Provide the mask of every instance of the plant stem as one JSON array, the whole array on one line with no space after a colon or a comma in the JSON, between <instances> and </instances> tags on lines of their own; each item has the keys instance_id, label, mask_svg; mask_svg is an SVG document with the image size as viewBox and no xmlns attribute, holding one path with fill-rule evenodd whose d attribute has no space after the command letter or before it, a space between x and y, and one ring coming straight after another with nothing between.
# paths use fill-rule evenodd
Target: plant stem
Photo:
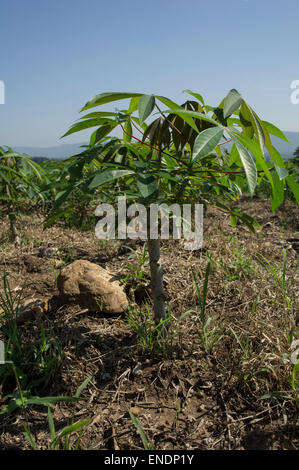
<instances>
[{"instance_id":1,"label":"plant stem","mask_svg":"<svg viewBox=\"0 0 299 470\"><path fill-rule=\"evenodd\" d=\"M10 224L11 236L12 241L15 241L17 237L16 224L16 220L13 206L11 204L10 208L9 213L8 215Z\"/></svg>"},{"instance_id":2,"label":"plant stem","mask_svg":"<svg viewBox=\"0 0 299 470\"><path fill-rule=\"evenodd\" d=\"M163 271L162 267L160 263L160 239L151 239L150 234L150 212L148 207L147 214L147 232L148 246L149 260L151 279L152 293L154 305L154 310L155 322L157 326L161 321L166 320L166 312L165 303L166 297L164 292L163 283Z\"/></svg>"}]
</instances>

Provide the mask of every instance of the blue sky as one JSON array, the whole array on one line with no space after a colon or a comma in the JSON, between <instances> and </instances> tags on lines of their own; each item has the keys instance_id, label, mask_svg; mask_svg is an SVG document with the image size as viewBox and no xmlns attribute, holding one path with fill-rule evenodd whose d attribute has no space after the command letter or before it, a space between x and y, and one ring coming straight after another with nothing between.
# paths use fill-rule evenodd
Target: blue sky
<instances>
[{"instance_id":1,"label":"blue sky","mask_svg":"<svg viewBox=\"0 0 299 470\"><path fill-rule=\"evenodd\" d=\"M291 82L299 79L299 0L183 0L114 0L109 2L100 0L11 0L1 3L0 54L0 78L5 84L5 104L0 105L0 145L21 146L50 146L59 144L85 141L91 132L80 133L60 140L60 137L79 116L78 112L88 99L98 93L110 91L135 91L165 95L181 103L185 98L182 90L189 88L202 94L209 105L217 105L231 88L236 88L263 119L273 122L284 130L299 131L299 106L290 103Z\"/></svg>"}]
</instances>

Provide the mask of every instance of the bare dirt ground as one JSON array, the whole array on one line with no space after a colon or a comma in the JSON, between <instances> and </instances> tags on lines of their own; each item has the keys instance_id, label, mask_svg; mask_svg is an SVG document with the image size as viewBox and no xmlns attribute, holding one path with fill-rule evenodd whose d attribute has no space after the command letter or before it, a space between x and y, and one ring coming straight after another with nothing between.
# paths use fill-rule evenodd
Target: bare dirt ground
<instances>
[{"instance_id":1,"label":"bare dirt ground","mask_svg":"<svg viewBox=\"0 0 299 470\"><path fill-rule=\"evenodd\" d=\"M260 399L267 393L291 389L292 364L289 359L290 351L287 335L291 328L298 330L298 306L296 302L298 279L295 275L299 238L298 208L288 203L275 213L270 213L269 202L243 197L238 205L258 220L263 230L255 236L242 226L231 227L229 219L223 213L209 208L204 221L204 248L196 252L185 251L180 240L162 241L162 258L169 309L173 319L169 337L154 351L143 343L132 327L132 322L146 326L146 302L150 308L148 266L143 267L144 273L139 284L128 265L138 266L137 259L128 259L132 252L123 245L129 245L141 254L141 243L115 241L107 243L97 240L93 233L70 229L59 223L43 231L41 217L31 215L20 217L18 224L21 239L17 246L5 241L0 246L1 273L5 267L12 290L24 286L23 299L35 297L51 299L49 312L42 318L33 319L20 326L24 340L28 342L40 339L42 323L48 338L56 338L61 351L59 363L54 365L46 381L34 389L35 394L41 396L74 395L79 385L89 376L93 377L82 393L86 401L74 403L58 403L52 411L57 432L73 421L92 418L90 424L83 429L79 449L143 449L142 441L129 414L129 409L137 417L151 446L156 449L269 449L299 450L298 409L289 396ZM60 266L81 258L99 264L113 273L126 277L126 290L132 304L128 316L105 316L82 311L79 306L60 305L54 300L57 294L56 281ZM20 411L0 416L0 449L29 449L30 445L23 436L25 417ZM29 407L27 413L31 431L40 449L50 449L50 441L46 407ZM258 251L274 265L282 269L282 248L286 248L288 289L284 293L256 259ZM208 329L204 330L199 316L200 310L191 268L197 277L201 292L208 261L211 265L205 319L211 318ZM59 248L53 257L41 257L39 248L50 247ZM0 239L7 230L7 221L0 221ZM195 310L178 320L189 309Z\"/></svg>"}]
</instances>

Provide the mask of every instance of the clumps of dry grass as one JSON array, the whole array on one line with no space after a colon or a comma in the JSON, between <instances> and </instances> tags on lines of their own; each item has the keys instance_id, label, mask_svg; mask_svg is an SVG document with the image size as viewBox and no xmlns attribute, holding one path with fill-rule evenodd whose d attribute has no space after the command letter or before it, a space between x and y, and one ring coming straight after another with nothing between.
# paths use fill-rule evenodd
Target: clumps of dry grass
<instances>
[{"instance_id":1,"label":"clumps of dry grass","mask_svg":"<svg viewBox=\"0 0 299 470\"><path fill-rule=\"evenodd\" d=\"M139 281L134 282L134 271L142 278L145 297L131 298L131 312L135 323L124 317L107 317L92 315L75 307L65 306L50 313L44 323L45 334L54 333L64 354L59 374L52 376L45 392L72 395L88 375L94 377L84 391L85 403L63 404L56 407L53 414L56 429L63 429L67 419L78 420L93 416L93 420L82 436L79 448L114 449L140 449L144 447L128 411L132 410L146 434L148 441L158 449L225 449L250 448L254 445L264 448L299 448L298 436L289 430L296 425L298 410L292 394L279 395L275 392L291 390L296 384L293 377L294 367L290 359L292 340L298 336L298 297L297 255L287 239L295 233L280 230L280 216L274 220L262 201L244 201L266 230L255 237L242 227L231 228L226 217L209 209L205 222L203 251L185 252L181 243L175 240L163 241L161 259L165 274L164 278L173 333L171 348L158 351L155 335L149 335L151 305L146 284L149 276L147 263L140 264L137 257L129 258L133 250L125 250L122 242L101 243L91 233L65 228L61 223L43 231L40 219L26 219L21 245L15 246L6 242L0 251L0 263L7 268L14 287L29 279L34 288L47 297L56 293L55 274L53 269L29 273L20 261L29 250L35 257L40 246L58 246L57 259L67 262L80 257L99 263L125 277L129 273L131 288L135 288ZM32 425L45 422L45 427L37 427L36 439L49 449L50 441L45 429L47 417L37 412L29 412ZM14 437L19 431L13 427L13 419L0 426L7 443L27 449L25 442ZM23 326L23 337L31 341L39 334L40 324L33 322ZM252 443L251 430L262 433L265 428L274 438L260 438L260 444ZM203 315L202 301L208 265L210 267ZM136 253L142 256L142 245L130 242ZM268 260L274 270L268 264L258 253ZM0 448L6 447L0 439Z\"/></svg>"}]
</instances>

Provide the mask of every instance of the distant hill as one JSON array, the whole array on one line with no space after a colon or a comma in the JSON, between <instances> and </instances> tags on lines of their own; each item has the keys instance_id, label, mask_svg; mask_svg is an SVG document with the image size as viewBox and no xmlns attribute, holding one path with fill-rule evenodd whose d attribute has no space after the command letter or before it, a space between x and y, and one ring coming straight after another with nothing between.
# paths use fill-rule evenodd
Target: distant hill
<instances>
[{"instance_id":1,"label":"distant hill","mask_svg":"<svg viewBox=\"0 0 299 470\"><path fill-rule=\"evenodd\" d=\"M56 159L63 159L79 153L83 151L82 145L88 145L85 143L80 143L76 144L63 144L58 146L50 147L14 147L14 150L20 153L25 153L31 156L36 157L44 157ZM281 140L274 136L271 136L274 147L275 146L285 159L291 158L296 148L299 147L299 132L284 131L284 133L291 143L293 145L290 145L286 142Z\"/></svg>"},{"instance_id":2,"label":"distant hill","mask_svg":"<svg viewBox=\"0 0 299 470\"><path fill-rule=\"evenodd\" d=\"M297 132L285 131L284 133L292 145L290 145L286 142L274 136L270 136L273 144L278 150L285 159L288 159L292 157L294 152L297 147L299 147L299 132Z\"/></svg>"},{"instance_id":3,"label":"distant hill","mask_svg":"<svg viewBox=\"0 0 299 470\"><path fill-rule=\"evenodd\" d=\"M14 151L21 153L25 153L33 157L45 157L51 159L64 159L82 152L84 150L80 146L88 144L86 143L79 143L77 144L64 144L56 146L50 147L13 147Z\"/></svg>"}]
</instances>

